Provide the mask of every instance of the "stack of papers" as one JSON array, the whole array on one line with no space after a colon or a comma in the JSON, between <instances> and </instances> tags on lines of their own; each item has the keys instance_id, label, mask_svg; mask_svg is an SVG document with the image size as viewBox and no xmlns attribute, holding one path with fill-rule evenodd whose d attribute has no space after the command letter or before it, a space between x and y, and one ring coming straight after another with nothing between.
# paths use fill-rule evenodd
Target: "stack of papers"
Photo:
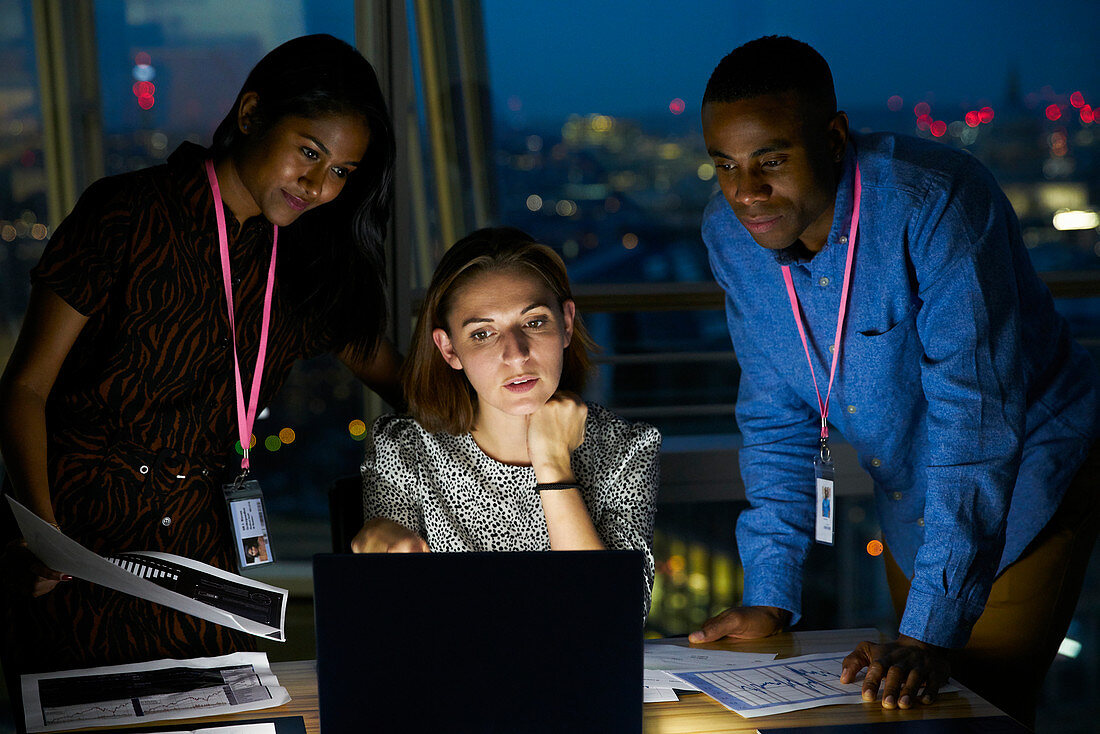
<instances>
[{"instance_id":1,"label":"stack of papers","mask_svg":"<svg viewBox=\"0 0 1100 734\"><path fill-rule=\"evenodd\" d=\"M272 673L265 653L235 653L223 656L182 660L166 659L148 662L37 674L22 675L21 680L27 732L40 732L96 726L117 725L235 713L276 707L290 701L290 696Z\"/></svg>"},{"instance_id":2,"label":"stack of papers","mask_svg":"<svg viewBox=\"0 0 1100 734\"><path fill-rule=\"evenodd\" d=\"M700 690L696 685L679 676L680 673L711 670L773 660L776 654L760 653L745 653L694 648L689 647L686 637L646 641L644 647L644 668L643 672L644 702L678 701L675 689L691 691Z\"/></svg>"}]
</instances>

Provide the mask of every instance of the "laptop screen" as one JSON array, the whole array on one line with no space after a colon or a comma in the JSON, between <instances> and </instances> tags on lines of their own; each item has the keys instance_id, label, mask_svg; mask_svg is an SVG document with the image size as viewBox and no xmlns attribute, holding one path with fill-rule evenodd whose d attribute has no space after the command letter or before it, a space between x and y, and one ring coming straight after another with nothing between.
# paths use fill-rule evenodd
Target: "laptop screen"
<instances>
[{"instance_id":1,"label":"laptop screen","mask_svg":"<svg viewBox=\"0 0 1100 734\"><path fill-rule=\"evenodd\" d=\"M325 733L358 731L445 732L641 732L642 704L643 555L636 551L537 552L322 555L314 557L315 611L321 727Z\"/></svg>"}]
</instances>

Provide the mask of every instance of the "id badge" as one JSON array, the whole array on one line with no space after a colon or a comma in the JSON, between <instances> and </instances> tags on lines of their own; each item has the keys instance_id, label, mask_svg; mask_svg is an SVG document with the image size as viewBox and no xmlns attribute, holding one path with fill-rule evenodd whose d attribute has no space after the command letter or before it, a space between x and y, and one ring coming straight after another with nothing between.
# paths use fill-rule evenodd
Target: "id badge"
<instances>
[{"instance_id":1,"label":"id badge","mask_svg":"<svg viewBox=\"0 0 1100 734\"><path fill-rule=\"evenodd\" d=\"M834 520L836 509L836 503L834 485L834 465L831 459L824 458L819 454L814 456L814 469L816 490L815 533L815 541L830 546L834 544Z\"/></svg>"},{"instance_id":2,"label":"id badge","mask_svg":"<svg viewBox=\"0 0 1100 734\"><path fill-rule=\"evenodd\" d=\"M262 492L257 481L248 480L242 482L223 485L223 492L225 496L239 562L239 566L242 570L274 562L275 558L266 522L266 515Z\"/></svg>"}]
</instances>

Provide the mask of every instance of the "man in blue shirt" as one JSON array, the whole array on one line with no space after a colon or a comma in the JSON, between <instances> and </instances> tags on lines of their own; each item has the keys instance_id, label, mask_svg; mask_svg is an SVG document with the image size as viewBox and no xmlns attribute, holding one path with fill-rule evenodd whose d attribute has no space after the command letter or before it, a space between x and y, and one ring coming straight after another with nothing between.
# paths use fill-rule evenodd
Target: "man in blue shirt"
<instances>
[{"instance_id":1,"label":"man in blue shirt","mask_svg":"<svg viewBox=\"0 0 1100 734\"><path fill-rule=\"evenodd\" d=\"M887 552L888 581L901 615L899 638L888 644L863 643L845 661L841 680L852 681L867 666L863 697L891 708L932 701L950 673L1026 723L1033 718L1036 693L1069 623L1100 522L1098 377L1088 354L1074 342L1028 258L1012 208L988 171L967 153L911 137L853 133L837 108L829 65L812 48L791 38L767 37L742 46L723 59L708 82L702 109L703 131L723 195L710 202L702 229L714 274L726 293L729 331L742 369L736 417L745 441L739 459L750 506L738 519L737 536L746 576L742 604L707 621L691 641L771 635L799 618L802 564L814 537L814 457L819 451L823 422L811 365L832 425L857 449L861 466L871 475ZM850 287L840 340L835 338L845 279ZM826 397L834 351L840 350L831 396ZM791 301L806 325L804 347ZM788 265L793 295L785 287L782 266ZM854 246L849 277L846 257Z\"/></svg>"}]
</instances>

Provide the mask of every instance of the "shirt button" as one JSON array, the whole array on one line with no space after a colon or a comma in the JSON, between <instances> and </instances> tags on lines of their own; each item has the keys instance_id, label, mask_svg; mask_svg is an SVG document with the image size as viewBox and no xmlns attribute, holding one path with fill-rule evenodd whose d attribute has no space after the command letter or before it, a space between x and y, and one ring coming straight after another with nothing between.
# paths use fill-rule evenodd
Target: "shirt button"
<instances>
[{"instance_id":1,"label":"shirt button","mask_svg":"<svg viewBox=\"0 0 1100 734\"><path fill-rule=\"evenodd\" d=\"M896 501L900 501L901 500L903 495L900 491L896 491L892 493L892 499Z\"/></svg>"},{"instance_id":2,"label":"shirt button","mask_svg":"<svg viewBox=\"0 0 1100 734\"><path fill-rule=\"evenodd\" d=\"M872 466L877 468L881 466L882 462L880 458L874 457L873 459L872 457L871 462L870 462Z\"/></svg>"},{"instance_id":3,"label":"shirt button","mask_svg":"<svg viewBox=\"0 0 1100 734\"><path fill-rule=\"evenodd\" d=\"M838 240L840 244L846 244L848 241L848 237L845 235L841 235Z\"/></svg>"},{"instance_id":4,"label":"shirt button","mask_svg":"<svg viewBox=\"0 0 1100 734\"><path fill-rule=\"evenodd\" d=\"M162 518L161 522L162 526L167 527L171 525L172 521L171 517L167 516L166 516Z\"/></svg>"},{"instance_id":5,"label":"shirt button","mask_svg":"<svg viewBox=\"0 0 1100 734\"><path fill-rule=\"evenodd\" d=\"M829 285L830 279L826 276L822 276L819 280L818 282L820 286L824 287Z\"/></svg>"},{"instance_id":6,"label":"shirt button","mask_svg":"<svg viewBox=\"0 0 1100 734\"><path fill-rule=\"evenodd\" d=\"M925 524L923 517L917 519L916 524L922 528Z\"/></svg>"},{"instance_id":7,"label":"shirt button","mask_svg":"<svg viewBox=\"0 0 1100 734\"><path fill-rule=\"evenodd\" d=\"M853 414L857 412L857 407L854 405L848 405L846 409L849 414Z\"/></svg>"}]
</instances>

